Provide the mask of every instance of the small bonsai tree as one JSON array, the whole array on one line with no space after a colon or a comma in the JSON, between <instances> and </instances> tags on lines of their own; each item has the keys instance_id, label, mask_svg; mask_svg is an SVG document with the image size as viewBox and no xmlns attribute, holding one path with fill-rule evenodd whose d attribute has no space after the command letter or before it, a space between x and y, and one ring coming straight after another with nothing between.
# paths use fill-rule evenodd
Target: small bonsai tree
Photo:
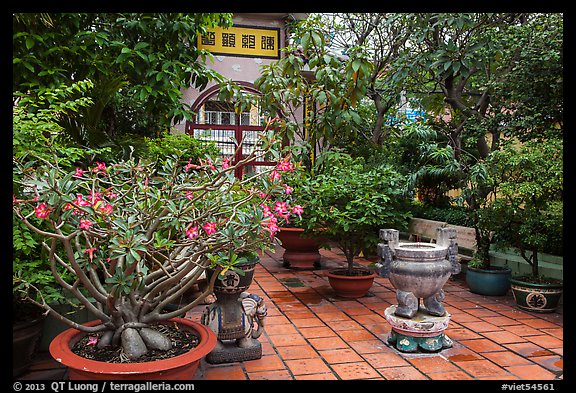
<instances>
[{"instance_id":1,"label":"small bonsai tree","mask_svg":"<svg viewBox=\"0 0 576 393\"><path fill-rule=\"evenodd\" d=\"M531 267L531 280L541 280L539 268L538 253L551 250L557 253L562 253L563 230L563 141L554 137L546 140L529 141L518 146L510 145L499 151L494 153L488 163L489 171L494 188L493 198L481 215L481 225L494 232L494 241L497 246L514 247Z\"/></svg>"},{"instance_id":2,"label":"small bonsai tree","mask_svg":"<svg viewBox=\"0 0 576 393\"><path fill-rule=\"evenodd\" d=\"M239 162L232 162L230 158L206 157L198 162L171 157L159 161L129 160L109 163L101 162L69 168L70 162L63 163L58 151L52 143L60 131L52 121L56 114L45 118L27 112L30 108L24 100L15 109L14 122L24 120L43 123L48 154L19 154L13 156L13 176L14 182L13 215L27 228L41 237L51 273L57 283L92 313L101 322L92 327L80 325L57 313L34 283L28 283L27 299L70 326L96 336L100 347L121 345L128 358L137 359L152 349L169 349L172 344L164 334L154 328L154 323L182 315L197 305L211 292L218 273L234 268L236 256L273 247L278 226L290 213L279 214L273 208L274 201L268 197L284 187L282 173L293 169L287 158L282 158L280 142L271 131L261 133L258 148ZM193 301L169 312L166 308L194 285L208 266L217 269L207 288ZM279 163L242 180L234 178L234 169L272 153Z\"/></svg>"},{"instance_id":3,"label":"small bonsai tree","mask_svg":"<svg viewBox=\"0 0 576 393\"><path fill-rule=\"evenodd\" d=\"M409 216L407 197L402 193L405 179L389 165L367 166L362 158L353 158L348 154L331 150L321 154L308 178L295 192L298 202L303 205L307 227L311 229L322 230L322 235L341 249L347 260L347 275L356 275L354 260L363 250L376 250L378 238L379 229L387 227L402 229L406 227Z\"/></svg>"}]
</instances>

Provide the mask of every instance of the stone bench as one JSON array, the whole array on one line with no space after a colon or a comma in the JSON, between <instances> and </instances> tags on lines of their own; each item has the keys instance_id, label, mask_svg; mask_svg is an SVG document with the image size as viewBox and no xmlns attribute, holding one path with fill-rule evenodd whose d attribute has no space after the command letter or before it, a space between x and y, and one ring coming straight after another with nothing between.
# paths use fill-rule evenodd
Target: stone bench
<instances>
[{"instance_id":1,"label":"stone bench","mask_svg":"<svg viewBox=\"0 0 576 393\"><path fill-rule=\"evenodd\" d=\"M408 227L408 232L406 235L409 241L431 242L436 243L436 228L440 227L444 228L446 227L455 228L457 233L456 240L458 244L458 258L461 263L466 263L472 259L473 254L477 249L476 244L475 229L473 228L454 225L444 222L419 218L412 218Z\"/></svg>"}]
</instances>

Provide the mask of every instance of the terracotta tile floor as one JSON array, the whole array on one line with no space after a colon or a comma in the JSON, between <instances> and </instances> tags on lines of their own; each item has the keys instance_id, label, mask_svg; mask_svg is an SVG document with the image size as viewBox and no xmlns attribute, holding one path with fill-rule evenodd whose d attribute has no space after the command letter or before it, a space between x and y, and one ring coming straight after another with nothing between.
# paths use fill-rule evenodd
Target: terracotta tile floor
<instances>
[{"instance_id":1,"label":"terracotta tile floor","mask_svg":"<svg viewBox=\"0 0 576 393\"><path fill-rule=\"evenodd\" d=\"M236 363L213 365L203 361L196 375L197 380L450 380L563 380L563 308L552 314L538 314L522 311L515 306L512 296L487 297L471 293L465 284L463 274L452 277L443 288L446 294L444 305L452 317L445 333L454 341L453 347L436 353L414 354L402 353L387 345L386 340L391 328L383 316L385 308L395 303L395 292L388 279L377 277L370 291L365 297L351 300L336 297L325 276L327 269L345 265L343 255L335 250L322 250L321 269L305 271L284 268L281 261L283 251L280 247L276 253L267 253L262 256L249 291L264 298L268 311L264 333L259 339L264 350L261 359ZM55 364L47 353L41 353L30 371L20 379L66 379L66 369ZM205 305L188 312L188 316L198 322ZM367 264L367 260L360 258L356 262Z\"/></svg>"}]
</instances>

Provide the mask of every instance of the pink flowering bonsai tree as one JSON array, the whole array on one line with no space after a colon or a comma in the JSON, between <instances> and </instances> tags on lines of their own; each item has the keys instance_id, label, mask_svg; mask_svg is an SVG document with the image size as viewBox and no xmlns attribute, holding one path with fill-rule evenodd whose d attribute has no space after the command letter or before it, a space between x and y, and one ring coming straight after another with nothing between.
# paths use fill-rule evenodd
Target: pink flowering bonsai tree
<instances>
[{"instance_id":1,"label":"pink flowering bonsai tree","mask_svg":"<svg viewBox=\"0 0 576 393\"><path fill-rule=\"evenodd\" d=\"M280 225L292 215L302 214L302 208L278 201L274 198L290 188L283 181L283 174L293 170L293 164L283 155L280 142L269 129L261 134L259 148L239 162L233 162L228 158L207 158L198 162L182 162L176 157L154 162L131 160L111 163L98 162L93 166L66 170L59 164L56 153L51 160L43 156L33 161L29 155L25 162L13 157L14 180L13 213L28 229L42 236L51 272L58 284L67 291L101 321L98 325L88 327L80 325L57 313L35 288L29 284L29 300L72 327L90 334L90 345L121 347L129 359L137 359L152 349L168 349L172 344L164 334L154 328L154 323L181 315L197 305L212 292L214 281L218 274L214 274L206 289L193 301L176 309L166 309L197 283L205 269L214 268L220 273L232 268L242 254L273 248ZM244 179L235 178L234 170L265 155L275 157L277 164Z\"/></svg>"}]
</instances>

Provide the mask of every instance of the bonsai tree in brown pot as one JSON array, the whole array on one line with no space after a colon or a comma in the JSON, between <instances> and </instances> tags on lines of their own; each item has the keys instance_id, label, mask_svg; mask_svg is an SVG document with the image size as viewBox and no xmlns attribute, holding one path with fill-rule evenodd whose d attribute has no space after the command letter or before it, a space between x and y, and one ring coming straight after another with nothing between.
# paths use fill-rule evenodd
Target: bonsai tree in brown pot
<instances>
[{"instance_id":1,"label":"bonsai tree in brown pot","mask_svg":"<svg viewBox=\"0 0 576 393\"><path fill-rule=\"evenodd\" d=\"M69 367L70 378L112 378L101 373L111 371L114 378L124 377L150 379L156 363L163 379L192 378L201 358L212 350L216 342L215 334L208 327L180 316L200 303L211 292L215 280L221 272L236 268L231 259L210 258L223 251L239 254L258 251L273 247L278 226L285 218L272 212L273 201L263 198L284 185L281 179L284 168L277 164L240 181L234 175L235 169L270 153L281 158L281 143L270 130L260 134L259 147L239 162L208 156L195 163L176 156L160 161L134 160L107 162L97 160L70 166L55 142L60 134L55 121L62 108L49 107L30 114L26 100L15 108L14 127L17 132L33 123L39 125L38 142L47 146L48 154L29 154L13 156L13 215L27 228L41 237L51 273L58 284L97 318L90 323L81 325L58 313L33 283L27 283L28 300L72 327L57 337L50 346L51 355ZM208 267L216 268L216 272L206 287L195 299L172 310L165 309L196 284ZM173 345L181 334L186 345ZM104 362L95 359L110 354ZM143 375L136 370L143 366ZM168 371L178 361L176 369Z\"/></svg>"},{"instance_id":2,"label":"bonsai tree in brown pot","mask_svg":"<svg viewBox=\"0 0 576 393\"><path fill-rule=\"evenodd\" d=\"M371 286L376 275L372 270L365 266L355 263L355 259L364 250L377 249L379 229L384 226L406 228L409 216L408 209L408 200L403 193L404 178L389 165L368 166L362 158L353 158L348 154L333 150L322 154L317 161L311 175L302 190L307 202L304 206L307 221L309 226L323 229L322 235L333 245L340 249L346 257L347 265L327 272L330 284L339 296L352 298L364 296Z\"/></svg>"}]
</instances>

